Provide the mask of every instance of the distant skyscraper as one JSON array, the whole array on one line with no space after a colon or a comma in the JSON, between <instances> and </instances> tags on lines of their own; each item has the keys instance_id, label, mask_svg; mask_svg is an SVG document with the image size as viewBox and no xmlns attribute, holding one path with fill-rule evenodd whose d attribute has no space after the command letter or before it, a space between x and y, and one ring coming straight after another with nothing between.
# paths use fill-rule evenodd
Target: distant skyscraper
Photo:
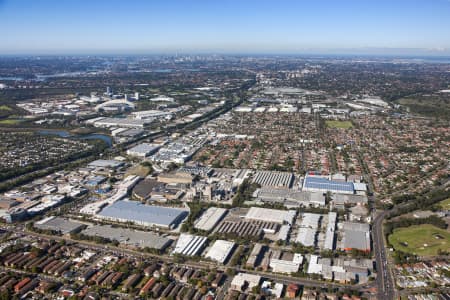
<instances>
[{"instance_id":1,"label":"distant skyscraper","mask_svg":"<svg viewBox=\"0 0 450 300\"><path fill-rule=\"evenodd\" d=\"M135 100L139 100L139 93L137 92L135 92L135 98L134 96Z\"/></svg>"},{"instance_id":2,"label":"distant skyscraper","mask_svg":"<svg viewBox=\"0 0 450 300\"><path fill-rule=\"evenodd\" d=\"M108 86L106 89L106 94L109 95L112 93L111 90L112 89Z\"/></svg>"}]
</instances>

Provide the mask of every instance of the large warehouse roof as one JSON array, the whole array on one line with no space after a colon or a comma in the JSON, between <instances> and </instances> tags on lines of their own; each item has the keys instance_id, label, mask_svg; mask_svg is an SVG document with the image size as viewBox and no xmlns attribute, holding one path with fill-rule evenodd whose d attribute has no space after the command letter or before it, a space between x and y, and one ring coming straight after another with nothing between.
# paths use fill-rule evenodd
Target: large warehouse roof
<instances>
[{"instance_id":1,"label":"large warehouse roof","mask_svg":"<svg viewBox=\"0 0 450 300\"><path fill-rule=\"evenodd\" d=\"M153 225L166 227L170 227L180 222L188 213L186 210L165 207L145 205L139 202L122 200L123 201L118 201L103 209L98 215L102 217L116 219L120 221L129 221L139 223L146 225Z\"/></svg>"},{"instance_id":2,"label":"large warehouse roof","mask_svg":"<svg viewBox=\"0 0 450 300\"><path fill-rule=\"evenodd\" d=\"M212 207L205 211L195 224L195 228L198 229L208 231L213 229L223 217L227 211L227 209L223 208Z\"/></svg>"},{"instance_id":3,"label":"large warehouse roof","mask_svg":"<svg viewBox=\"0 0 450 300\"><path fill-rule=\"evenodd\" d=\"M109 225L95 225L87 228L82 233L89 236L99 236L113 240L116 240L121 243L131 246L143 248L147 247L157 249L164 249L169 246L172 241L170 239L163 237L151 232L140 231L123 228L114 228Z\"/></svg>"},{"instance_id":4,"label":"large warehouse roof","mask_svg":"<svg viewBox=\"0 0 450 300\"><path fill-rule=\"evenodd\" d=\"M221 263L224 263L229 256L233 249L235 245L235 243L230 241L220 240L216 240L212 247L209 249L205 256L207 258L217 261Z\"/></svg>"},{"instance_id":5,"label":"large warehouse roof","mask_svg":"<svg viewBox=\"0 0 450 300\"><path fill-rule=\"evenodd\" d=\"M303 186L304 190L313 190L330 191L335 192L354 193L354 187L353 183L349 182L342 182L329 180L325 178L312 176L307 176L304 181Z\"/></svg>"},{"instance_id":6,"label":"large warehouse roof","mask_svg":"<svg viewBox=\"0 0 450 300\"><path fill-rule=\"evenodd\" d=\"M247 213L245 217L246 219L257 220L282 224L287 223L292 225L296 212L294 211L287 211L283 210L269 209L257 207L251 207Z\"/></svg>"}]
</instances>

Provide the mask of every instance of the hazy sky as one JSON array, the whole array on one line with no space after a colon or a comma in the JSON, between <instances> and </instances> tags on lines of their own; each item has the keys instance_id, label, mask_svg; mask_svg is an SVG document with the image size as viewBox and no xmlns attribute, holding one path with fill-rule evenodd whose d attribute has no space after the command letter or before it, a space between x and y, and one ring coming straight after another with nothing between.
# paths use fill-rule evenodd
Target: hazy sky
<instances>
[{"instance_id":1,"label":"hazy sky","mask_svg":"<svg viewBox=\"0 0 450 300\"><path fill-rule=\"evenodd\" d=\"M270 53L370 52L409 54L421 53L450 54L450 0L263 0L121 0L0 0L0 54L128 53L197 52Z\"/></svg>"}]
</instances>

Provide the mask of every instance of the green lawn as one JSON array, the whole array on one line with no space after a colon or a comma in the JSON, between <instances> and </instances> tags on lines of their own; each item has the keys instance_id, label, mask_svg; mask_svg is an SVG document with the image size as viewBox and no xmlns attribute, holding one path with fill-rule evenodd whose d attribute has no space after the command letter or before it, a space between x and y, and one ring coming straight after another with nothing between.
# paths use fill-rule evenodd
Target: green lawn
<instances>
[{"instance_id":1,"label":"green lawn","mask_svg":"<svg viewBox=\"0 0 450 300\"><path fill-rule=\"evenodd\" d=\"M326 120L326 126L330 128L337 128L344 129L348 129L353 127L352 123L349 121L344 121L330 120Z\"/></svg>"},{"instance_id":2,"label":"green lawn","mask_svg":"<svg viewBox=\"0 0 450 300\"><path fill-rule=\"evenodd\" d=\"M450 210L450 198L447 199L440 202L439 201L439 205L443 208L442 209Z\"/></svg>"},{"instance_id":3,"label":"green lawn","mask_svg":"<svg viewBox=\"0 0 450 300\"><path fill-rule=\"evenodd\" d=\"M24 120L16 119L3 119L5 120L0 120L0 125L14 125L19 123L23 121Z\"/></svg>"},{"instance_id":4,"label":"green lawn","mask_svg":"<svg viewBox=\"0 0 450 300\"><path fill-rule=\"evenodd\" d=\"M0 105L0 110L5 111L12 111L12 108L6 105Z\"/></svg>"},{"instance_id":5,"label":"green lawn","mask_svg":"<svg viewBox=\"0 0 450 300\"><path fill-rule=\"evenodd\" d=\"M424 224L422 225L417 225L404 228L399 228L395 229L393 234L388 237L390 244L393 244L394 249L421 256L436 256L439 249L448 251L450 248L450 234L448 231L441 229L429 224Z\"/></svg>"}]
</instances>

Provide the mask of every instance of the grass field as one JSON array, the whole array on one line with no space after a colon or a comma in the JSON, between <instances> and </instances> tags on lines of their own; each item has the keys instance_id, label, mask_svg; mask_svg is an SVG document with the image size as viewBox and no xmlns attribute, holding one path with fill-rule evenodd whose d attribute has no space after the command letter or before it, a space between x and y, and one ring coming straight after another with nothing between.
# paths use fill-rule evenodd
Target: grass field
<instances>
[{"instance_id":1,"label":"grass field","mask_svg":"<svg viewBox=\"0 0 450 300\"><path fill-rule=\"evenodd\" d=\"M3 111L12 111L12 108L8 106L4 105L0 105L0 110Z\"/></svg>"},{"instance_id":2,"label":"grass field","mask_svg":"<svg viewBox=\"0 0 450 300\"><path fill-rule=\"evenodd\" d=\"M443 209L450 210L450 198L449 198L445 200L444 200L440 202L439 201L439 206L443 207L441 208Z\"/></svg>"},{"instance_id":3,"label":"grass field","mask_svg":"<svg viewBox=\"0 0 450 300\"><path fill-rule=\"evenodd\" d=\"M422 225L418 225L402 228L395 229L393 234L388 237L390 244L393 244L394 249L421 256L436 256L439 249L447 251L450 249L450 234L448 231L441 229L429 224L424 224Z\"/></svg>"},{"instance_id":4,"label":"grass field","mask_svg":"<svg viewBox=\"0 0 450 300\"><path fill-rule=\"evenodd\" d=\"M330 128L337 128L344 129L348 129L353 127L352 123L349 121L344 121L330 120L326 120L326 126Z\"/></svg>"},{"instance_id":5,"label":"grass field","mask_svg":"<svg viewBox=\"0 0 450 300\"><path fill-rule=\"evenodd\" d=\"M0 125L13 125L18 124L23 121L19 119L3 119L5 120L0 120Z\"/></svg>"}]
</instances>

